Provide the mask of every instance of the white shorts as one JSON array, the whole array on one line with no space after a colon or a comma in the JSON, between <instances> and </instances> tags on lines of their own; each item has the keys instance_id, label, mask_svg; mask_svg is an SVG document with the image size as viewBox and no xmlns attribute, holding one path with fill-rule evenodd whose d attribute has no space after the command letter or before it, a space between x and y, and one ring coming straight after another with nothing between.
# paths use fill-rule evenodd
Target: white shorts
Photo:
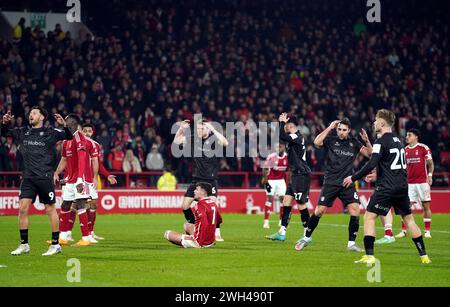
<instances>
[{"instance_id":1,"label":"white shorts","mask_svg":"<svg viewBox=\"0 0 450 307\"><path fill-rule=\"evenodd\" d=\"M98 194L97 189L94 183L88 183L89 189L89 195L91 199L96 200L98 199Z\"/></svg>"},{"instance_id":2,"label":"white shorts","mask_svg":"<svg viewBox=\"0 0 450 307\"><path fill-rule=\"evenodd\" d=\"M268 182L271 187L270 192L266 190L266 195L268 195L272 196L276 194L278 196L284 196L286 193L286 189L287 189L285 180L283 179L279 179L277 180L268 180Z\"/></svg>"},{"instance_id":3,"label":"white shorts","mask_svg":"<svg viewBox=\"0 0 450 307\"><path fill-rule=\"evenodd\" d=\"M63 201L73 201L79 199L86 199L90 197L89 188L88 184L84 182L84 185L82 193L78 193L75 183L66 183L62 188L62 195Z\"/></svg>"},{"instance_id":4,"label":"white shorts","mask_svg":"<svg viewBox=\"0 0 450 307\"><path fill-rule=\"evenodd\" d=\"M408 194L411 202L426 202L431 201L430 188L429 184L427 183L421 183L419 184L408 184Z\"/></svg>"}]
</instances>

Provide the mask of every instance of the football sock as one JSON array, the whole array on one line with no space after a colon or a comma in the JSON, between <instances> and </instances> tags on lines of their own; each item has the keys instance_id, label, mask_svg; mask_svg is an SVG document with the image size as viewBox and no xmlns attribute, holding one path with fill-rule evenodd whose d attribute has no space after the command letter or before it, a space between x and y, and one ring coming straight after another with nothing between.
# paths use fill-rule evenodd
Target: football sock
<instances>
[{"instance_id":1,"label":"football sock","mask_svg":"<svg viewBox=\"0 0 450 307\"><path fill-rule=\"evenodd\" d=\"M59 232L52 232L52 238L51 243L52 245L56 245L59 244Z\"/></svg>"},{"instance_id":2,"label":"football sock","mask_svg":"<svg viewBox=\"0 0 450 307\"><path fill-rule=\"evenodd\" d=\"M407 229L405 224L402 220L402 232L406 233L407 231Z\"/></svg>"},{"instance_id":3,"label":"football sock","mask_svg":"<svg viewBox=\"0 0 450 307\"><path fill-rule=\"evenodd\" d=\"M310 237L317 226L319 222L320 218L314 214L312 214L308 224L305 232L305 236L309 238Z\"/></svg>"},{"instance_id":4,"label":"football sock","mask_svg":"<svg viewBox=\"0 0 450 307\"><path fill-rule=\"evenodd\" d=\"M282 227L283 225L286 229L288 225L290 220L292 207L291 206L287 206L283 208L282 225Z\"/></svg>"},{"instance_id":5,"label":"football sock","mask_svg":"<svg viewBox=\"0 0 450 307\"><path fill-rule=\"evenodd\" d=\"M392 229L392 225L390 224L386 224L385 227L385 236L390 237L394 236L393 235Z\"/></svg>"},{"instance_id":6,"label":"football sock","mask_svg":"<svg viewBox=\"0 0 450 307\"><path fill-rule=\"evenodd\" d=\"M28 244L28 229L20 229L20 234L21 244Z\"/></svg>"},{"instance_id":7,"label":"football sock","mask_svg":"<svg viewBox=\"0 0 450 307\"><path fill-rule=\"evenodd\" d=\"M264 219L267 220L269 219L270 209L272 204L270 203L272 202L266 202L264 208Z\"/></svg>"},{"instance_id":8,"label":"football sock","mask_svg":"<svg viewBox=\"0 0 450 307\"><path fill-rule=\"evenodd\" d=\"M431 218L425 218L423 219L425 227L425 231L430 231L431 227Z\"/></svg>"},{"instance_id":9,"label":"football sock","mask_svg":"<svg viewBox=\"0 0 450 307\"><path fill-rule=\"evenodd\" d=\"M374 254L374 247L375 237L371 236L364 236L364 245L366 253L366 255L370 255L373 256Z\"/></svg>"},{"instance_id":10,"label":"football sock","mask_svg":"<svg viewBox=\"0 0 450 307\"><path fill-rule=\"evenodd\" d=\"M188 223L195 224L195 217L191 209L192 208L187 208L189 209L183 210L183 212Z\"/></svg>"},{"instance_id":11,"label":"football sock","mask_svg":"<svg viewBox=\"0 0 450 307\"><path fill-rule=\"evenodd\" d=\"M83 237L86 237L90 235L88 224L88 216L85 208L77 211L78 214L81 231Z\"/></svg>"},{"instance_id":12,"label":"football sock","mask_svg":"<svg viewBox=\"0 0 450 307\"><path fill-rule=\"evenodd\" d=\"M66 232L70 230L70 212L72 211L63 211L63 209L61 209L59 217L60 220L59 227L60 232Z\"/></svg>"},{"instance_id":13,"label":"football sock","mask_svg":"<svg viewBox=\"0 0 450 307\"><path fill-rule=\"evenodd\" d=\"M96 218L96 209L90 209L88 210L89 226L89 230L91 233L94 229Z\"/></svg>"},{"instance_id":14,"label":"football sock","mask_svg":"<svg viewBox=\"0 0 450 307\"><path fill-rule=\"evenodd\" d=\"M301 219L303 227L306 228L310 219L310 216L307 208L306 208L302 210L300 210Z\"/></svg>"},{"instance_id":15,"label":"football sock","mask_svg":"<svg viewBox=\"0 0 450 307\"><path fill-rule=\"evenodd\" d=\"M359 230L359 221L360 217L358 216L351 216L350 219L348 228L349 234L349 241L355 241L356 238Z\"/></svg>"},{"instance_id":16,"label":"football sock","mask_svg":"<svg viewBox=\"0 0 450 307\"><path fill-rule=\"evenodd\" d=\"M417 238L414 238L412 239L414 243L415 244L420 256L422 256L426 255L426 251L425 246L423 241L423 237L422 235Z\"/></svg>"},{"instance_id":17,"label":"football sock","mask_svg":"<svg viewBox=\"0 0 450 307\"><path fill-rule=\"evenodd\" d=\"M70 212L68 222L68 227L66 231L71 231L73 228L76 218L76 216L77 212L73 210L70 210Z\"/></svg>"},{"instance_id":18,"label":"football sock","mask_svg":"<svg viewBox=\"0 0 450 307\"><path fill-rule=\"evenodd\" d=\"M86 211L88 219L88 227L90 233L92 230L92 222L90 212L90 208L89 208L87 209L86 210Z\"/></svg>"}]
</instances>

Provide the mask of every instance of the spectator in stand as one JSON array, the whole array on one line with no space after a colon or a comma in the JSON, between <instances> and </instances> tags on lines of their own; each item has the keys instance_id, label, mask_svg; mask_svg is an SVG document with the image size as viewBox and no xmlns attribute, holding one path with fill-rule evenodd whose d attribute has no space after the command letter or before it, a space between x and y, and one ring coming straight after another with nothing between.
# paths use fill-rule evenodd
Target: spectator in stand
<instances>
[{"instance_id":1,"label":"spectator in stand","mask_svg":"<svg viewBox=\"0 0 450 307\"><path fill-rule=\"evenodd\" d=\"M123 160L122 171L126 173L138 173L142 172L142 169L138 158L134 155L133 150L129 149L126 152L125 159ZM131 188L136 186L136 180L137 176L134 175L130 176L131 180L130 184Z\"/></svg>"},{"instance_id":2,"label":"spectator in stand","mask_svg":"<svg viewBox=\"0 0 450 307\"><path fill-rule=\"evenodd\" d=\"M119 146L114 147L108 156L108 163L109 169L113 170L114 171L119 171L119 172L123 170L123 164L125 160L125 155L123 149L121 145L117 145Z\"/></svg>"},{"instance_id":3,"label":"spectator in stand","mask_svg":"<svg viewBox=\"0 0 450 307\"><path fill-rule=\"evenodd\" d=\"M157 184L157 189L161 191L171 191L176 190L177 184L177 180L176 178L171 171L170 167L168 166L164 168L163 175L158 179Z\"/></svg>"},{"instance_id":4,"label":"spectator in stand","mask_svg":"<svg viewBox=\"0 0 450 307\"><path fill-rule=\"evenodd\" d=\"M146 168L150 171L159 171L163 169L164 165L164 161L162 155L158 151L158 146L155 142L155 144L153 144L151 150L148 154L146 160L146 164L145 162ZM149 180L149 185L154 187L156 180L158 177L154 175L150 175Z\"/></svg>"},{"instance_id":5,"label":"spectator in stand","mask_svg":"<svg viewBox=\"0 0 450 307\"><path fill-rule=\"evenodd\" d=\"M23 34L25 31L25 23L26 21L24 17L20 18L19 23L14 27L13 32L13 36L14 42L18 43L21 39Z\"/></svg>"}]
</instances>

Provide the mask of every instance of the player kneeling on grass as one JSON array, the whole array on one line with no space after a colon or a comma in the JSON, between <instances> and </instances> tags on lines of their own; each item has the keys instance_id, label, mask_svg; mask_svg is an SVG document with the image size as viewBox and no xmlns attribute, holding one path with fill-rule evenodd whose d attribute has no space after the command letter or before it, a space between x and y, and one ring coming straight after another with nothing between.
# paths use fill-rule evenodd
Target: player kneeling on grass
<instances>
[{"instance_id":1,"label":"player kneeling on grass","mask_svg":"<svg viewBox=\"0 0 450 307\"><path fill-rule=\"evenodd\" d=\"M200 182L196 184L196 188L194 191L194 196L197 203L192 209L195 216L195 224L189 223L185 223L184 228L187 234L181 234L169 230L165 232L164 237L169 241L177 245L179 245L185 248L203 248L212 246L215 242L215 233L217 224L220 224L222 219L220 214L214 197L210 197L212 194L212 185L204 182Z\"/></svg>"}]
</instances>

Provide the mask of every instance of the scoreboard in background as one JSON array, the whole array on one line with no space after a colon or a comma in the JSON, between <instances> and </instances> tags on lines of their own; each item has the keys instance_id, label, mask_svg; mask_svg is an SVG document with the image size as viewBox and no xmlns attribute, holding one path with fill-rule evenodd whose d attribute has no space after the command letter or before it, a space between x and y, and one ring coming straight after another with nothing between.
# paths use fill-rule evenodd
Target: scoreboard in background
<instances>
[{"instance_id":1,"label":"scoreboard in background","mask_svg":"<svg viewBox=\"0 0 450 307\"><path fill-rule=\"evenodd\" d=\"M181 203L185 192L184 190L165 192L153 190L113 190L99 190L98 211L101 214L121 214L132 213L136 214L161 213L181 213ZM262 213L266 198L265 191L260 189L224 189L219 191L217 201L222 213ZM0 215L17 215L19 206L19 190L4 190L0 192ZM436 190L431 192L432 199L431 206L433 213L450 213L450 191L444 191ZM358 192L361 203L361 209L364 210L372 193L372 190L362 190ZM45 214L44 205L37 200L30 208L30 214ZM311 190L310 196L309 209L312 210L317 202L318 198L320 194L320 190ZM337 199L334 206L327 211L330 213L339 213L343 211L343 204ZM56 191L57 197L57 209L62 204L61 191ZM413 204L414 211L420 211L421 208L419 204Z\"/></svg>"}]
</instances>

